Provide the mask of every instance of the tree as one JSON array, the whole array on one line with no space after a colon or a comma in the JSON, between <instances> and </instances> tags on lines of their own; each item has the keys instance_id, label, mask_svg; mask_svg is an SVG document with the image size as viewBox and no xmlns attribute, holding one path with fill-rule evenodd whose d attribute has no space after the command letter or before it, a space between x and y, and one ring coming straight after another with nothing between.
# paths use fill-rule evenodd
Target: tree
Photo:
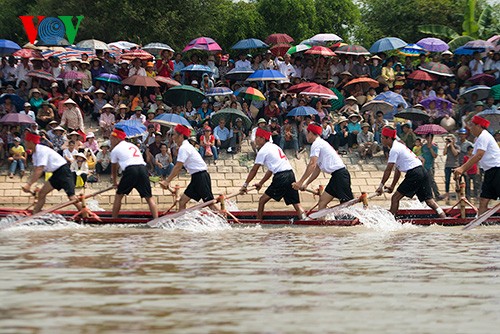
<instances>
[{"instance_id":1,"label":"tree","mask_svg":"<svg viewBox=\"0 0 500 334\"><path fill-rule=\"evenodd\" d=\"M318 33L323 32L331 32L335 33L347 41L351 39L353 34L356 30L352 28L359 25L361 16L358 7L350 0L315 0L316 16L316 30Z\"/></svg>"}]
</instances>

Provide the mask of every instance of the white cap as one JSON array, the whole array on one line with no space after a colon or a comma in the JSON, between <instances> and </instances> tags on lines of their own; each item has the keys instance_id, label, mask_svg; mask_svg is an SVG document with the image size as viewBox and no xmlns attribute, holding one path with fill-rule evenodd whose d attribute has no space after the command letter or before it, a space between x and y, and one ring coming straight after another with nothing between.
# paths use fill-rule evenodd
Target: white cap
<instances>
[{"instance_id":1,"label":"white cap","mask_svg":"<svg viewBox=\"0 0 500 334\"><path fill-rule=\"evenodd\" d=\"M24 105L24 107L31 107L31 104L29 102L25 102Z\"/></svg>"},{"instance_id":2,"label":"white cap","mask_svg":"<svg viewBox=\"0 0 500 334\"><path fill-rule=\"evenodd\" d=\"M191 85L198 85L198 81L197 80L193 80L191 83Z\"/></svg>"}]
</instances>

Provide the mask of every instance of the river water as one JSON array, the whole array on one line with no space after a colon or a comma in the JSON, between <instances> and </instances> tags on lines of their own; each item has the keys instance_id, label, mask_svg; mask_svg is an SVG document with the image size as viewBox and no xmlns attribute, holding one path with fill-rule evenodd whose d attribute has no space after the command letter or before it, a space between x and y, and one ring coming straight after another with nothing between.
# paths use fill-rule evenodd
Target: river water
<instances>
[{"instance_id":1,"label":"river water","mask_svg":"<svg viewBox=\"0 0 500 334\"><path fill-rule=\"evenodd\" d=\"M481 227L468 232L448 227L416 227L387 224L340 228L336 227L231 227L223 222L210 221L177 226L169 224L162 229L115 227L82 227L68 223L57 226L16 227L0 232L0 333L380 333L498 333L500 326L500 227Z\"/></svg>"}]
</instances>

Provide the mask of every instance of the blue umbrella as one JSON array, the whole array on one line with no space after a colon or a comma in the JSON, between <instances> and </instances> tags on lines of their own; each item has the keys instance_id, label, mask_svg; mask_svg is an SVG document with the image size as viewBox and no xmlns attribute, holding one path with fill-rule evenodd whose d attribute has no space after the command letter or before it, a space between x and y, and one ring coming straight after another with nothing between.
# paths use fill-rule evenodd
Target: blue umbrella
<instances>
[{"instance_id":1,"label":"blue umbrella","mask_svg":"<svg viewBox=\"0 0 500 334\"><path fill-rule=\"evenodd\" d=\"M246 39L238 41L236 44L231 47L231 48L236 50L243 49L265 48L266 48L270 47L269 46L261 40L253 38L249 38L251 39Z\"/></svg>"},{"instance_id":2,"label":"blue umbrella","mask_svg":"<svg viewBox=\"0 0 500 334\"><path fill-rule=\"evenodd\" d=\"M184 67L185 68L181 69L181 72L194 72L211 73L209 74L213 73L210 67L203 65L202 65L195 64Z\"/></svg>"},{"instance_id":3,"label":"blue umbrella","mask_svg":"<svg viewBox=\"0 0 500 334\"><path fill-rule=\"evenodd\" d=\"M287 115L287 117L292 116L302 116L313 115L317 115L318 113L314 108L307 106L300 106L291 110Z\"/></svg>"},{"instance_id":4,"label":"blue umbrella","mask_svg":"<svg viewBox=\"0 0 500 334\"><path fill-rule=\"evenodd\" d=\"M483 48L468 48L464 46L462 46L454 50L454 54L459 55L471 55L475 52L477 51L479 52L483 52L486 50Z\"/></svg>"},{"instance_id":5,"label":"blue umbrella","mask_svg":"<svg viewBox=\"0 0 500 334\"><path fill-rule=\"evenodd\" d=\"M11 54L18 50L22 49L21 48L18 44L12 41L4 39L0 39L0 55L2 56Z\"/></svg>"},{"instance_id":6,"label":"blue umbrella","mask_svg":"<svg viewBox=\"0 0 500 334\"><path fill-rule=\"evenodd\" d=\"M162 125L169 126L174 126L178 124L184 125L192 129L191 125L188 120L183 117L176 114L172 114L164 113L159 115L152 120L150 121L153 123L158 123Z\"/></svg>"},{"instance_id":7,"label":"blue umbrella","mask_svg":"<svg viewBox=\"0 0 500 334\"><path fill-rule=\"evenodd\" d=\"M10 98L12 102L15 106L18 111L23 110L24 110L24 106L25 100L20 97L20 96L13 94L2 94L0 98L0 104L4 104L6 98Z\"/></svg>"},{"instance_id":8,"label":"blue umbrella","mask_svg":"<svg viewBox=\"0 0 500 334\"><path fill-rule=\"evenodd\" d=\"M103 73L96 77L95 80L104 81L102 82L112 83L121 84L121 77L120 77L117 75L112 74L108 73Z\"/></svg>"},{"instance_id":9,"label":"blue umbrella","mask_svg":"<svg viewBox=\"0 0 500 334\"><path fill-rule=\"evenodd\" d=\"M375 100L384 101L390 103L394 108L393 112L385 113L384 118L388 119L393 118L395 113L397 112L397 108L400 104L403 105L403 108L408 108L408 105L406 101L403 97L402 95L395 93L391 91L387 91L378 95L373 99Z\"/></svg>"},{"instance_id":10,"label":"blue umbrella","mask_svg":"<svg viewBox=\"0 0 500 334\"><path fill-rule=\"evenodd\" d=\"M280 72L275 70L257 70L247 78L247 81L266 81L281 80L285 80L288 78Z\"/></svg>"},{"instance_id":11,"label":"blue umbrella","mask_svg":"<svg viewBox=\"0 0 500 334\"><path fill-rule=\"evenodd\" d=\"M125 132L128 138L129 137L133 137L138 136L144 134L147 130L146 126L139 121L135 120L123 120L115 124L115 128L119 129Z\"/></svg>"},{"instance_id":12,"label":"blue umbrella","mask_svg":"<svg viewBox=\"0 0 500 334\"><path fill-rule=\"evenodd\" d=\"M229 95L233 94L233 92L230 88L226 87L213 87L215 88L210 88L206 93L205 95L208 97L219 96Z\"/></svg>"},{"instance_id":13,"label":"blue umbrella","mask_svg":"<svg viewBox=\"0 0 500 334\"><path fill-rule=\"evenodd\" d=\"M398 38L394 37L387 37L380 39L373 44L370 49L370 53L377 53L396 49L401 48L407 46L408 43Z\"/></svg>"}]
</instances>

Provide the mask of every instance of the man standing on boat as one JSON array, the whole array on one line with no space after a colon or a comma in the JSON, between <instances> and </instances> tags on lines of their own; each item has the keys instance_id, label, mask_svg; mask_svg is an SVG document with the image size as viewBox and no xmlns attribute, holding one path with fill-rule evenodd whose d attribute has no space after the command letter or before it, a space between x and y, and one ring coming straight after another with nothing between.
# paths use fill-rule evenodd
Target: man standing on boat
<instances>
[{"instance_id":1,"label":"man standing on boat","mask_svg":"<svg viewBox=\"0 0 500 334\"><path fill-rule=\"evenodd\" d=\"M205 202L215 199L212 192L211 179L207 171L207 166L197 149L187 141L191 134L191 130L186 126L178 124L174 128L173 139L179 148L177 157L177 161L171 173L166 180L160 182L161 188L168 189L170 183L179 173L184 166L191 177L191 181L181 197L179 203L179 210L184 210L190 199L197 201L202 200ZM216 207L212 203L209 207L216 212Z\"/></svg>"},{"instance_id":2,"label":"man standing on boat","mask_svg":"<svg viewBox=\"0 0 500 334\"><path fill-rule=\"evenodd\" d=\"M333 147L321 137L322 131L323 130L321 126L312 123L307 126L306 140L311 144L310 160L303 175L299 181L293 184L293 188L297 190L305 190L319 175L321 171L332 175L324 192L321 194L318 206L318 210L324 209L333 198L338 198L341 203L354 199L351 187L351 180L350 175L344 163Z\"/></svg>"},{"instance_id":3,"label":"man standing on boat","mask_svg":"<svg viewBox=\"0 0 500 334\"><path fill-rule=\"evenodd\" d=\"M129 142L125 141L126 133L119 129L115 128L111 134L110 139L112 151L110 155L112 180L117 189L114 201L112 217L117 219L121 206L121 202L124 196L129 194L134 188L138 191L141 197L147 201L151 213L154 219L158 217L158 212L156 204L152 196L152 192L146 165L139 148L135 145ZM122 176L119 183L117 182L118 168L122 169Z\"/></svg>"},{"instance_id":4,"label":"man standing on boat","mask_svg":"<svg viewBox=\"0 0 500 334\"><path fill-rule=\"evenodd\" d=\"M301 220L306 218L304 210L300 204L300 198L297 190L293 189L292 184L296 181L295 176L289 161L280 147L274 144L269 141L271 137L272 133L262 128L257 128L255 142L258 150L254 166L250 171L243 185L240 190L242 194L247 192L248 184L253 180L261 166L265 165L268 169L261 181L255 184L256 189L260 190L265 182L273 175L273 179L271 184L259 200L257 219L262 221L265 204L271 199L278 201L284 198L286 205L292 204L297 212Z\"/></svg>"},{"instance_id":5,"label":"man standing on boat","mask_svg":"<svg viewBox=\"0 0 500 334\"><path fill-rule=\"evenodd\" d=\"M474 164L479 163L479 165L485 172L481 190L479 211L478 214L481 215L488 210L488 205L491 200L495 200L500 198L500 148L492 135L486 130L491 123L487 120L477 115L472 118L470 125L470 132L477 138L474 144L473 156L465 163L454 170L455 178L459 177L465 172L469 170Z\"/></svg>"},{"instance_id":6,"label":"man standing on boat","mask_svg":"<svg viewBox=\"0 0 500 334\"><path fill-rule=\"evenodd\" d=\"M391 206L390 210L395 216L398 210L400 200L405 196L411 198L416 194L420 202L424 202L436 212L440 218L445 218L446 216L442 208L440 208L433 198L430 179L429 175L423 167L420 159L404 144L400 142L396 139L396 130L391 127L387 126L382 129L381 135L382 144L390 150L388 159L388 163L383 175L381 182L376 192L381 195L384 191L384 185L388 180L395 166L396 167L393 181L391 185L385 188L389 194L393 192L402 172L406 173L405 178L391 198Z\"/></svg>"},{"instance_id":7,"label":"man standing on boat","mask_svg":"<svg viewBox=\"0 0 500 334\"><path fill-rule=\"evenodd\" d=\"M69 200L76 200L75 191L75 184L72 173L66 160L54 150L46 146L40 144L40 136L27 130L25 133L25 145L27 150L31 150L33 154L32 158L33 160L34 170L29 181L21 187L24 192L31 192L30 188L41 176L43 172L53 174L45 183L38 194L38 199L32 213L38 213L42 208L46 201L46 197L51 191L55 189L59 190L64 189L67 195ZM82 209L80 203L76 201L75 205L79 211Z\"/></svg>"}]
</instances>

